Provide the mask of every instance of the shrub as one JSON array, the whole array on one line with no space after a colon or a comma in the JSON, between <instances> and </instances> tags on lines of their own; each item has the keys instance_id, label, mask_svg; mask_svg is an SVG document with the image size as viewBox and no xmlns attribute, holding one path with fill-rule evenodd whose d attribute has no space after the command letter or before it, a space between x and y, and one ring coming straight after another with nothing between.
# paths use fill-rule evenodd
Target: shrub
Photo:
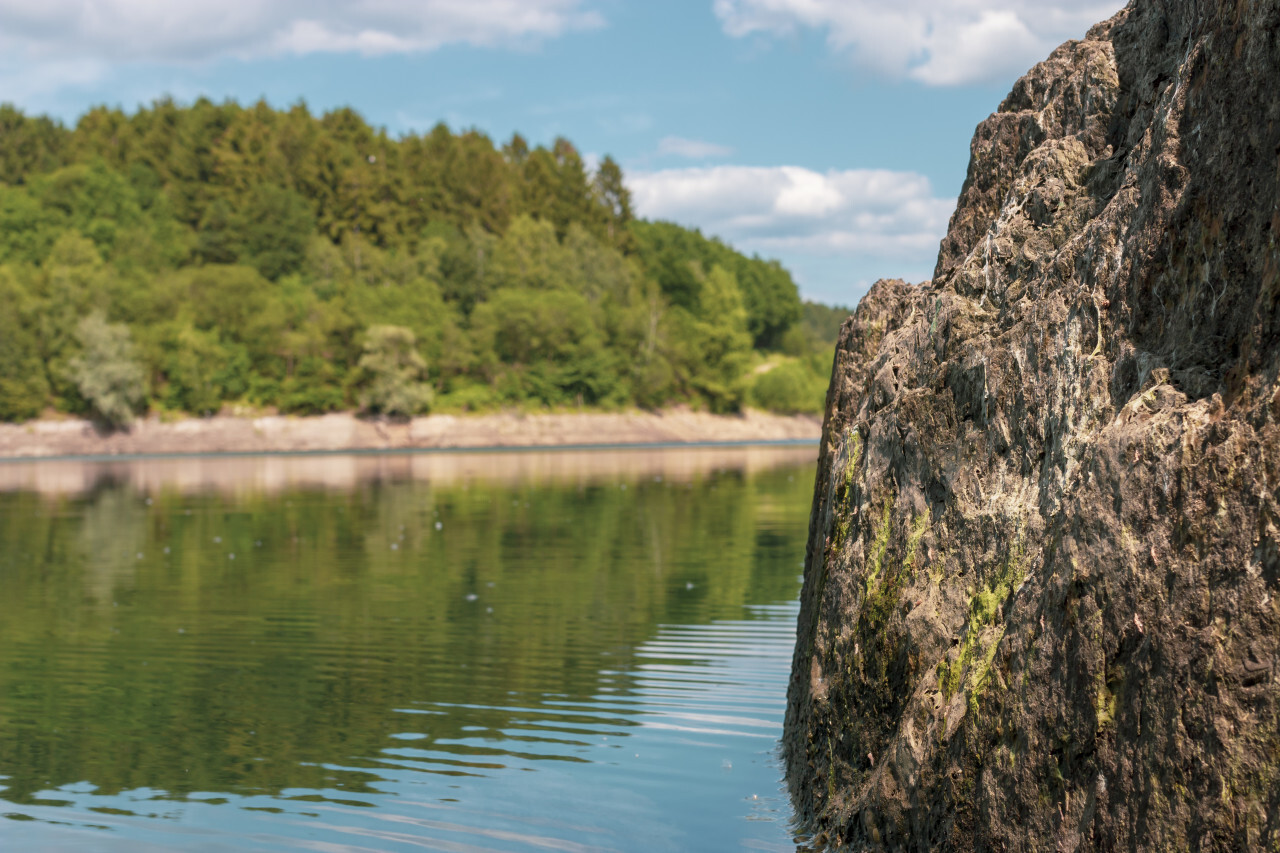
<instances>
[{"instance_id":1,"label":"shrub","mask_svg":"<svg viewBox=\"0 0 1280 853\"><path fill-rule=\"evenodd\" d=\"M756 405L760 408L782 413L821 413L824 402L826 382L800 361L786 361L765 372L756 375L750 392Z\"/></svg>"},{"instance_id":2,"label":"shrub","mask_svg":"<svg viewBox=\"0 0 1280 853\"><path fill-rule=\"evenodd\" d=\"M34 331L32 300L8 267L0 266L0 302L6 309L0 312L0 421L22 421L37 417L48 401L50 390L45 371L45 365L39 357L39 342ZM0 218L0 235L4 232L3 222Z\"/></svg>"},{"instance_id":3,"label":"shrub","mask_svg":"<svg viewBox=\"0 0 1280 853\"><path fill-rule=\"evenodd\" d=\"M412 331L401 326L377 325L369 328L364 346L364 353L358 362L356 382L361 407L368 412L396 416L408 416L426 411L432 399L431 387L425 381L426 363L416 349L416 340Z\"/></svg>"},{"instance_id":4,"label":"shrub","mask_svg":"<svg viewBox=\"0 0 1280 853\"><path fill-rule=\"evenodd\" d=\"M145 398L145 374L137 359L127 326L107 322L102 314L96 312L78 322L77 333L82 351L68 362L69 377L96 417L114 427L124 427L130 425Z\"/></svg>"},{"instance_id":5,"label":"shrub","mask_svg":"<svg viewBox=\"0 0 1280 853\"><path fill-rule=\"evenodd\" d=\"M502 401L496 391L490 385L465 382L458 382L453 388L436 399L436 410L477 412L498 408Z\"/></svg>"},{"instance_id":6,"label":"shrub","mask_svg":"<svg viewBox=\"0 0 1280 853\"><path fill-rule=\"evenodd\" d=\"M286 378L280 385L278 405L281 411L289 414L317 415L343 408L345 401L343 391L336 371L328 361L317 357L308 357L300 361L293 375ZM402 413L386 411L389 415Z\"/></svg>"},{"instance_id":7,"label":"shrub","mask_svg":"<svg viewBox=\"0 0 1280 853\"><path fill-rule=\"evenodd\" d=\"M248 387L249 361L248 353L242 345L220 341L215 333L185 325L175 329L164 343L166 352L162 363L167 382L163 396L164 405L171 409L202 415L214 414L220 409L223 401L243 395Z\"/></svg>"}]
</instances>

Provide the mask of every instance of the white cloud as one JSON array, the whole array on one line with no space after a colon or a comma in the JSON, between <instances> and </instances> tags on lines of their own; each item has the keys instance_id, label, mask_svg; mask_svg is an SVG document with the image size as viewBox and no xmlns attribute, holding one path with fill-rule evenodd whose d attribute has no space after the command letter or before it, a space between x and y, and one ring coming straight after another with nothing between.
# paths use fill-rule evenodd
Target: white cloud
<instances>
[{"instance_id":1,"label":"white cloud","mask_svg":"<svg viewBox=\"0 0 1280 853\"><path fill-rule=\"evenodd\" d=\"M1011 10L984 12L978 19L960 24L950 36L934 41L928 61L912 69L911 76L931 85L952 85L966 83L985 68L999 63L1001 58L1040 57L1048 53L1048 49ZM1034 64L1035 58L1026 61L1025 65Z\"/></svg>"},{"instance_id":2,"label":"white cloud","mask_svg":"<svg viewBox=\"0 0 1280 853\"><path fill-rule=\"evenodd\" d=\"M720 237L741 248L770 256L842 256L860 264L870 258L901 263L902 272L931 268L955 201L935 197L928 179L918 173L863 169L821 172L793 166L771 167L720 166L630 173L628 179L637 213L646 218L671 220Z\"/></svg>"},{"instance_id":3,"label":"white cloud","mask_svg":"<svg viewBox=\"0 0 1280 853\"><path fill-rule=\"evenodd\" d=\"M481 45L519 44L603 24L599 14L588 8L587 0L271 0L182 0L0 0L0 53L11 63L126 62L130 61L199 62L228 57L251 58L324 52L355 52L367 55L428 51L450 43Z\"/></svg>"},{"instance_id":4,"label":"white cloud","mask_svg":"<svg viewBox=\"0 0 1280 853\"><path fill-rule=\"evenodd\" d=\"M691 159L703 159L730 156L734 150L726 146L704 141L690 139L674 136L667 136L660 140L658 147L658 154L662 156L673 156Z\"/></svg>"},{"instance_id":5,"label":"white cloud","mask_svg":"<svg viewBox=\"0 0 1280 853\"><path fill-rule=\"evenodd\" d=\"M1082 37L1092 24L1105 19L1124 6L1124 0L896 0L892 4L874 0L714 0L714 9L726 33L737 38L751 35L786 36L803 29L825 30L829 47L852 58L860 65L893 77L908 76L930 85L955 85L988 80L1025 70L1066 39Z\"/></svg>"},{"instance_id":6,"label":"white cloud","mask_svg":"<svg viewBox=\"0 0 1280 853\"><path fill-rule=\"evenodd\" d=\"M69 87L86 86L94 83L103 78L107 70L103 62L90 59L62 59L53 61L34 63L13 63L0 60L0 100L19 104L32 99L45 97Z\"/></svg>"}]
</instances>

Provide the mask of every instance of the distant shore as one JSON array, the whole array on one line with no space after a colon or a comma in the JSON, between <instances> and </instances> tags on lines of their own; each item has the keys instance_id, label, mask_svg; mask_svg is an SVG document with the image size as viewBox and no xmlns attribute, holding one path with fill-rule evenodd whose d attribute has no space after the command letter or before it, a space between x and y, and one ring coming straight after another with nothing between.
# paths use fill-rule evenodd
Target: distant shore
<instances>
[{"instance_id":1,"label":"distant shore","mask_svg":"<svg viewBox=\"0 0 1280 853\"><path fill-rule=\"evenodd\" d=\"M656 412L430 415L399 422L360 418L348 412L309 417L283 416L194 418L165 422L153 417L137 421L129 430L104 433L85 420L49 420L18 424L0 424L0 459L207 454L292 453L432 449L539 448L672 444L743 443L819 440L822 422L815 416L789 416L749 410L739 415L719 415L676 409Z\"/></svg>"}]
</instances>

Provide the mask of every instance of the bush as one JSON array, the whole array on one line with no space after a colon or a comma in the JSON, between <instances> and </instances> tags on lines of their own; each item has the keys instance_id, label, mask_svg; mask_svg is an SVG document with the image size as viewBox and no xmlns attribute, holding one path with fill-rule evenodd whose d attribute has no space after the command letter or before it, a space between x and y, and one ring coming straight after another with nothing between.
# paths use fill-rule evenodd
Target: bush
<instances>
[{"instance_id":1,"label":"bush","mask_svg":"<svg viewBox=\"0 0 1280 853\"><path fill-rule=\"evenodd\" d=\"M77 333L82 350L68 362L69 377L96 417L113 427L122 427L130 425L145 398L145 372L138 362L128 328L123 324L109 324L101 313L94 313L78 322Z\"/></svg>"},{"instance_id":2,"label":"bush","mask_svg":"<svg viewBox=\"0 0 1280 853\"><path fill-rule=\"evenodd\" d=\"M8 267L0 266L0 303L6 307L0 314L0 421L22 421L37 417L48 401L50 392L44 365L39 356L39 342L34 331L32 300ZM0 234L3 234L3 223L0 219Z\"/></svg>"},{"instance_id":3,"label":"bush","mask_svg":"<svg viewBox=\"0 0 1280 853\"><path fill-rule=\"evenodd\" d=\"M589 303L583 296L569 291L507 288L497 291L490 300L477 306L472 317L472 331L477 349L494 379L498 395L510 403L539 402L548 405L599 405L619 399L621 388L616 364L593 317Z\"/></svg>"},{"instance_id":4,"label":"bush","mask_svg":"<svg viewBox=\"0 0 1280 853\"><path fill-rule=\"evenodd\" d=\"M502 401L496 391L490 385L470 383L457 383L453 389L439 396L436 400L436 410L477 412L498 408Z\"/></svg>"},{"instance_id":5,"label":"bush","mask_svg":"<svg viewBox=\"0 0 1280 853\"><path fill-rule=\"evenodd\" d=\"M827 383L800 361L787 361L757 375L751 387L751 396L757 407L777 412L792 414L798 413L811 414L821 413L823 407Z\"/></svg>"},{"instance_id":6,"label":"bush","mask_svg":"<svg viewBox=\"0 0 1280 853\"><path fill-rule=\"evenodd\" d=\"M356 383L361 407L368 412L396 416L407 416L426 412L433 395L430 387L425 381L426 363L416 349L416 340L412 331L401 326L377 325L367 331L363 354L358 362Z\"/></svg>"},{"instance_id":7,"label":"bush","mask_svg":"<svg viewBox=\"0 0 1280 853\"><path fill-rule=\"evenodd\" d=\"M309 357L301 360L293 374L285 379L280 385L278 404L281 411L290 414L317 415L343 408L345 401L343 391L336 372L329 362L321 358Z\"/></svg>"},{"instance_id":8,"label":"bush","mask_svg":"<svg viewBox=\"0 0 1280 853\"><path fill-rule=\"evenodd\" d=\"M250 366L248 354L243 345L222 343L214 332L199 330L187 324L174 330L164 344L166 350L163 363L167 384L164 390L163 401L166 407L204 416L218 413L224 400L233 399L245 394Z\"/></svg>"}]
</instances>

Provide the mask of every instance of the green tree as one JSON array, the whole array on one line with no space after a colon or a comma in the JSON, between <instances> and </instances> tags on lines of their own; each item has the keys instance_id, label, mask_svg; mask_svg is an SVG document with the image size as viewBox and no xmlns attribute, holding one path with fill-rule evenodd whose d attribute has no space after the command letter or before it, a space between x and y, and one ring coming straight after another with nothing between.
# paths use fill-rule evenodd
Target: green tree
<instances>
[{"instance_id":1,"label":"green tree","mask_svg":"<svg viewBox=\"0 0 1280 853\"><path fill-rule=\"evenodd\" d=\"M741 289L747 320L747 328L757 349L779 350L786 332L801 320L803 311L797 288L789 273L776 261L767 261L755 256L749 259L737 253L731 253L722 262L734 269Z\"/></svg>"},{"instance_id":2,"label":"green tree","mask_svg":"<svg viewBox=\"0 0 1280 853\"><path fill-rule=\"evenodd\" d=\"M219 197L206 207L197 226L197 236L195 246L195 255L203 262L213 264L233 264L238 261L241 248L239 229L234 208L230 201Z\"/></svg>"},{"instance_id":3,"label":"green tree","mask_svg":"<svg viewBox=\"0 0 1280 853\"><path fill-rule=\"evenodd\" d=\"M504 157L495 148L490 138L475 129L457 135L452 154L443 173L445 190L452 197L456 215L456 224L462 227L476 226L494 233L503 233L510 223L513 215L513 175Z\"/></svg>"},{"instance_id":4,"label":"green tree","mask_svg":"<svg viewBox=\"0 0 1280 853\"><path fill-rule=\"evenodd\" d=\"M248 198L259 186L286 186L290 180L289 166L279 143L282 126L287 120L287 114L279 113L261 100L252 106L235 110L227 127L213 141L211 153L214 161L218 184L226 189L229 195L239 198Z\"/></svg>"},{"instance_id":5,"label":"green tree","mask_svg":"<svg viewBox=\"0 0 1280 853\"><path fill-rule=\"evenodd\" d=\"M104 161L96 158L86 163L76 163L35 179L31 184L33 195L46 207L61 215L68 226L92 240L103 254L110 255L121 233L144 225L142 210L130 184L122 175L108 167Z\"/></svg>"},{"instance_id":6,"label":"green tree","mask_svg":"<svg viewBox=\"0 0 1280 853\"><path fill-rule=\"evenodd\" d=\"M746 323L756 348L778 349L787 330L801 319L802 308L797 289L789 273L776 262L742 255L716 239L709 239L696 230L686 229L673 223L634 221L630 229L638 247L638 255L647 274L658 282L664 294L675 305L697 313L702 283L708 270L718 264L733 273L737 281L746 311Z\"/></svg>"},{"instance_id":7,"label":"green tree","mask_svg":"<svg viewBox=\"0 0 1280 853\"><path fill-rule=\"evenodd\" d=\"M528 154L519 165L519 198L522 212L551 223L558 238L564 238L570 224L575 222L585 225L597 233L604 233L604 219L581 157L574 146L565 138L557 138L550 150L540 146Z\"/></svg>"},{"instance_id":8,"label":"green tree","mask_svg":"<svg viewBox=\"0 0 1280 853\"><path fill-rule=\"evenodd\" d=\"M69 361L68 368L70 377L96 417L113 427L126 427L131 424L145 399L145 372L138 362L128 327L122 324L108 323L101 313L96 312L82 319L77 326L77 335L82 351Z\"/></svg>"},{"instance_id":9,"label":"green tree","mask_svg":"<svg viewBox=\"0 0 1280 853\"><path fill-rule=\"evenodd\" d=\"M472 316L472 332L483 369L511 401L533 400L548 405L607 403L615 399L620 388L615 359L606 347L585 297L565 290L502 289L491 300L478 306Z\"/></svg>"},{"instance_id":10,"label":"green tree","mask_svg":"<svg viewBox=\"0 0 1280 853\"><path fill-rule=\"evenodd\" d=\"M177 288L181 309L186 311L197 328L218 330L225 338L245 343L258 360L268 356L277 348L276 334L279 330L268 309L273 295L273 287L254 269L243 266L210 265L185 269L175 276L171 286Z\"/></svg>"},{"instance_id":11,"label":"green tree","mask_svg":"<svg viewBox=\"0 0 1280 853\"><path fill-rule=\"evenodd\" d=\"M641 274L634 262L575 222L570 227L562 245L561 257L557 261L557 273L565 287L583 295L594 305L625 305L639 297Z\"/></svg>"},{"instance_id":12,"label":"green tree","mask_svg":"<svg viewBox=\"0 0 1280 853\"><path fill-rule=\"evenodd\" d=\"M737 411L745 399L746 373L752 342L746 328L746 313L736 280L732 273L717 265L705 278L701 288L698 316L679 308L670 313L667 337L678 377L685 388L702 398L714 412Z\"/></svg>"},{"instance_id":13,"label":"green tree","mask_svg":"<svg viewBox=\"0 0 1280 853\"><path fill-rule=\"evenodd\" d=\"M632 223L632 231L637 243L639 256L647 275L657 282L665 299L674 306L697 312L704 268L703 237L698 233L669 222L647 222L637 221Z\"/></svg>"},{"instance_id":14,"label":"green tree","mask_svg":"<svg viewBox=\"0 0 1280 853\"><path fill-rule=\"evenodd\" d=\"M0 105L0 266L7 265L26 298L1 323L6 396L0 417L25 418L46 404L71 412L87 408L68 371L79 319L98 307L130 327L158 401L169 407L205 413L234 398L291 411L324 411L351 404L367 328L393 325L411 330L433 387L450 405L532 401L550 405L661 405L680 399L730 411L745 400L750 347L790 355L820 375L831 343L810 333L791 276L775 262L744 256L723 242L675 224L637 220L621 166L607 155L593 171L566 138L533 149L518 133L499 149L484 133L438 125L429 132L393 138L347 107L315 117L302 102L286 110L201 99L184 106L163 98L130 114L117 108L92 108L71 128Z\"/></svg>"},{"instance_id":15,"label":"green tree","mask_svg":"<svg viewBox=\"0 0 1280 853\"><path fill-rule=\"evenodd\" d=\"M826 378L813 371L802 360L788 360L754 376L751 388L751 399L756 406L773 411L790 414L794 413L821 414L828 382Z\"/></svg>"},{"instance_id":16,"label":"green tree","mask_svg":"<svg viewBox=\"0 0 1280 853\"><path fill-rule=\"evenodd\" d=\"M204 416L217 413L225 399L233 399L245 393L248 386L249 358L244 346L223 343L214 332L201 330L185 323L175 327L166 340L163 370L167 382L163 398L166 407Z\"/></svg>"},{"instance_id":17,"label":"green tree","mask_svg":"<svg viewBox=\"0 0 1280 853\"><path fill-rule=\"evenodd\" d=\"M36 417L47 403L50 391L44 368L39 356L39 343L34 333L32 320L37 308L35 300L21 282L16 271L7 266L0 266L0 300L6 308L0 312L0 421L22 421Z\"/></svg>"},{"instance_id":18,"label":"green tree","mask_svg":"<svg viewBox=\"0 0 1280 853\"><path fill-rule=\"evenodd\" d=\"M565 286L568 260L550 222L523 215L516 218L495 247L488 273L495 287L525 287L537 289L547 289Z\"/></svg>"},{"instance_id":19,"label":"green tree","mask_svg":"<svg viewBox=\"0 0 1280 853\"><path fill-rule=\"evenodd\" d=\"M120 109L97 105L81 116L69 141L70 162L82 163L98 160L113 169L122 169L136 154L136 129L129 116Z\"/></svg>"},{"instance_id":20,"label":"green tree","mask_svg":"<svg viewBox=\"0 0 1280 853\"><path fill-rule=\"evenodd\" d=\"M630 191L626 186L621 168L611 156L605 156L598 167L594 179L594 192L604 211L606 236L609 241L623 250L630 251L635 250L635 240L629 226L634 217Z\"/></svg>"},{"instance_id":21,"label":"green tree","mask_svg":"<svg viewBox=\"0 0 1280 853\"><path fill-rule=\"evenodd\" d=\"M814 343L814 348L830 349L835 345L844 322L852 315L853 309L843 306L830 306L806 300L803 304L803 327L806 333Z\"/></svg>"},{"instance_id":22,"label":"green tree","mask_svg":"<svg viewBox=\"0 0 1280 853\"><path fill-rule=\"evenodd\" d=\"M254 267L266 278L273 281L300 269L306 259L308 243L315 227L315 218L307 201L294 190L263 183L250 192L242 219L238 224L240 249L239 254L243 261Z\"/></svg>"},{"instance_id":23,"label":"green tree","mask_svg":"<svg viewBox=\"0 0 1280 853\"><path fill-rule=\"evenodd\" d=\"M31 292L39 299L31 321L38 341L40 359L57 406L63 410L76 408L77 391L67 372L67 361L77 350L76 330L79 319L96 307L112 304L111 294L115 289L115 269L103 260L93 242L74 231L67 231L57 239L32 282Z\"/></svg>"},{"instance_id":24,"label":"green tree","mask_svg":"<svg viewBox=\"0 0 1280 853\"><path fill-rule=\"evenodd\" d=\"M188 226L195 226L215 199L228 197L227 189L219 179L215 146L242 108L233 103L215 104L201 97L187 109L180 109L171 102L160 101L149 111L141 111L135 119L143 136L137 144L138 156L158 171L172 201L175 216Z\"/></svg>"},{"instance_id":25,"label":"green tree","mask_svg":"<svg viewBox=\"0 0 1280 853\"><path fill-rule=\"evenodd\" d=\"M459 321L457 308L444 300L440 286L440 254L444 249L442 240L425 245L417 256L391 256L376 254L368 283L349 281L342 285L346 309L359 328L382 325L406 327L414 333L417 348L434 368L451 359L451 354L446 352L445 341L454 338Z\"/></svg>"},{"instance_id":26,"label":"green tree","mask_svg":"<svg viewBox=\"0 0 1280 853\"><path fill-rule=\"evenodd\" d=\"M0 184L21 185L31 176L49 172L63 164L63 157L69 134L62 125L46 117L27 117L11 104L0 104Z\"/></svg>"},{"instance_id":27,"label":"green tree","mask_svg":"<svg viewBox=\"0 0 1280 853\"><path fill-rule=\"evenodd\" d=\"M66 216L43 205L24 188L0 185L0 262L20 262L39 264L45 259L57 238L67 227Z\"/></svg>"},{"instance_id":28,"label":"green tree","mask_svg":"<svg viewBox=\"0 0 1280 853\"><path fill-rule=\"evenodd\" d=\"M294 368L281 384L277 400L281 411L298 414L314 415L341 409L346 402L342 388L340 373L330 361L314 356L307 356L300 359Z\"/></svg>"},{"instance_id":29,"label":"green tree","mask_svg":"<svg viewBox=\"0 0 1280 853\"><path fill-rule=\"evenodd\" d=\"M425 382L426 363L417 351L415 337L412 331L401 326L378 325L370 328L366 335L363 356L359 359L356 383L361 407L371 413L398 416L410 416L426 411L432 399L431 387Z\"/></svg>"}]
</instances>

